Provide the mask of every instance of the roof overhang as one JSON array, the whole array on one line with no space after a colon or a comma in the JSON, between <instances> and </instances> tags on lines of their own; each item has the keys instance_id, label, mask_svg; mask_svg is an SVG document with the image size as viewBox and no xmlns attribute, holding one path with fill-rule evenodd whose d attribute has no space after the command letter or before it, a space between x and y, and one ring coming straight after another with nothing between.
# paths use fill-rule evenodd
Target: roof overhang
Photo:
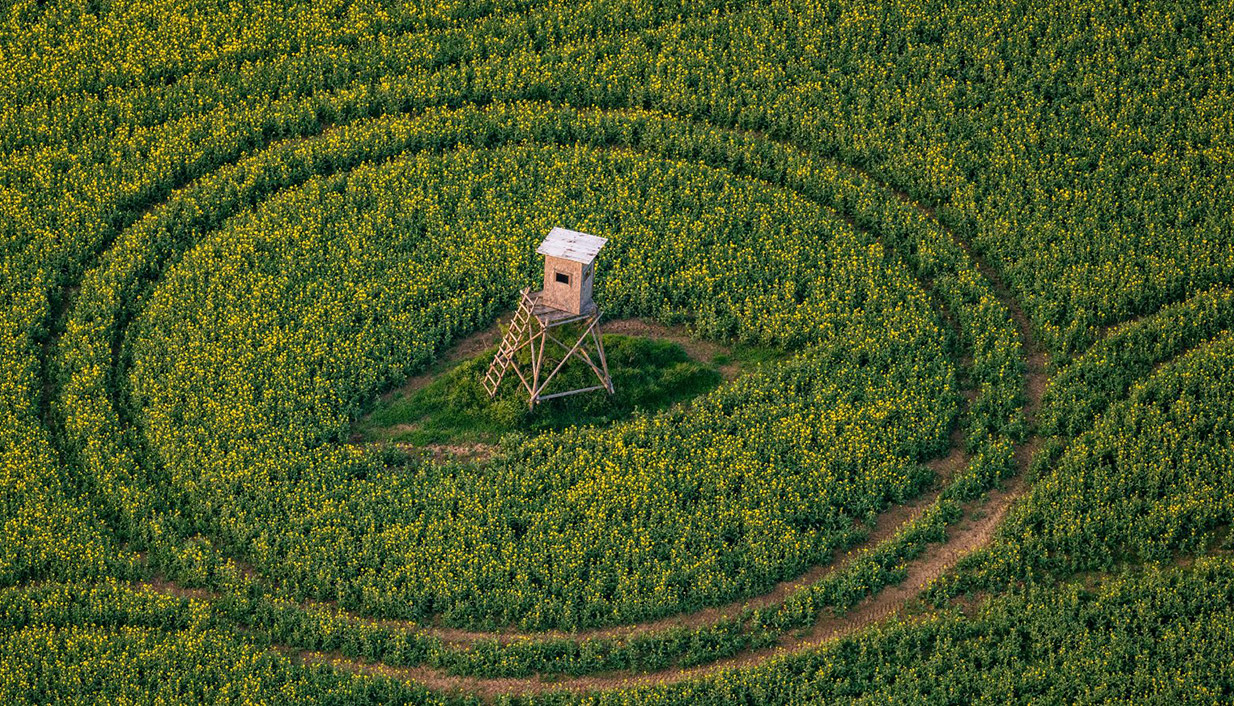
<instances>
[{"instance_id":1,"label":"roof overhang","mask_svg":"<svg viewBox=\"0 0 1234 706\"><path fill-rule=\"evenodd\" d=\"M605 238L559 227L554 227L538 247L536 252L546 256L555 257L581 263L585 265L590 264L607 241Z\"/></svg>"}]
</instances>

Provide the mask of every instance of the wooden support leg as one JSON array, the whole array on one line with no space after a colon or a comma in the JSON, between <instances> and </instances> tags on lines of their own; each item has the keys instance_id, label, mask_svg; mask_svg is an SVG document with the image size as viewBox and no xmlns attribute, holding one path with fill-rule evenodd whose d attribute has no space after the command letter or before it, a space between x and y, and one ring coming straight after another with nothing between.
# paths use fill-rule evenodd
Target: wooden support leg
<instances>
[{"instance_id":1,"label":"wooden support leg","mask_svg":"<svg viewBox=\"0 0 1234 706\"><path fill-rule=\"evenodd\" d=\"M570 358L574 357L588 336L592 333L596 320L594 317L590 324L583 332L572 346L568 349L566 354L556 366L543 380L533 394L533 403L540 399L539 394L556 375Z\"/></svg>"},{"instance_id":2,"label":"wooden support leg","mask_svg":"<svg viewBox=\"0 0 1234 706\"><path fill-rule=\"evenodd\" d=\"M614 389L609 370L607 366L606 356L603 345L602 336L597 326L592 328L592 336L595 343L601 368L603 372L601 379L607 391L610 395L614 393Z\"/></svg>"}]
</instances>

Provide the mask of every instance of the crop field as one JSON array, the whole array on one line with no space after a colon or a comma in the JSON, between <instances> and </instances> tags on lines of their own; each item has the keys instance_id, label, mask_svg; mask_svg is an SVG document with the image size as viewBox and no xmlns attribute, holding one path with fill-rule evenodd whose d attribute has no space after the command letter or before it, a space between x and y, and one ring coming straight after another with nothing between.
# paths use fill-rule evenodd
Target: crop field
<instances>
[{"instance_id":1,"label":"crop field","mask_svg":"<svg viewBox=\"0 0 1234 706\"><path fill-rule=\"evenodd\" d=\"M941 0L520 0L381 2L374 0L13 0L0 14L0 703L307 703L714 704L1068 702L1234 702L1234 4L1228 2ZM520 299L546 272L536 245L556 225L606 237L593 282L615 391L560 398L531 409L510 376L493 400L479 384ZM586 368L560 378L583 386Z\"/></svg>"}]
</instances>

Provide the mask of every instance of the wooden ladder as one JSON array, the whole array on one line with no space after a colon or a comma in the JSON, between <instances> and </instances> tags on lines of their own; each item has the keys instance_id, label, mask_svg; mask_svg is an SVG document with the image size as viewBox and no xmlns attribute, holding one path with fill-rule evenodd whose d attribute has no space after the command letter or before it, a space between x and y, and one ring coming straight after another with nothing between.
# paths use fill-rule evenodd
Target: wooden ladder
<instances>
[{"instance_id":1,"label":"wooden ladder","mask_svg":"<svg viewBox=\"0 0 1234 706\"><path fill-rule=\"evenodd\" d=\"M515 352L532 315L533 302L528 295L529 289L525 288L520 292L520 304L512 320L486 373L482 383L492 399L512 361Z\"/></svg>"}]
</instances>

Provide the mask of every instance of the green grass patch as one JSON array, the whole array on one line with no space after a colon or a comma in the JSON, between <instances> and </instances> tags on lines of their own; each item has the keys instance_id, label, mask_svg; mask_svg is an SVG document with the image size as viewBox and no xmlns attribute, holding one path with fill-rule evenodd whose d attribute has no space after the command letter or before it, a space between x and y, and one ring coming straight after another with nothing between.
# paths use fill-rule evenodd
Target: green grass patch
<instances>
[{"instance_id":1,"label":"green grass patch","mask_svg":"<svg viewBox=\"0 0 1234 706\"><path fill-rule=\"evenodd\" d=\"M402 391L385 400L357 425L356 433L361 440L409 443L413 445L475 443L493 443L509 433L541 433L578 425L604 425L630 416L637 410L653 412L710 391L724 380L719 367L737 361L741 356L719 355L707 362L695 360L676 342L612 334L602 336L615 391L611 396L602 390L548 400L528 410L528 394L512 371L508 372L495 399L490 399L480 382L495 352L495 348L451 366L418 389ZM593 372L580 361L572 360L558 374L547 393L599 384Z\"/></svg>"}]
</instances>

